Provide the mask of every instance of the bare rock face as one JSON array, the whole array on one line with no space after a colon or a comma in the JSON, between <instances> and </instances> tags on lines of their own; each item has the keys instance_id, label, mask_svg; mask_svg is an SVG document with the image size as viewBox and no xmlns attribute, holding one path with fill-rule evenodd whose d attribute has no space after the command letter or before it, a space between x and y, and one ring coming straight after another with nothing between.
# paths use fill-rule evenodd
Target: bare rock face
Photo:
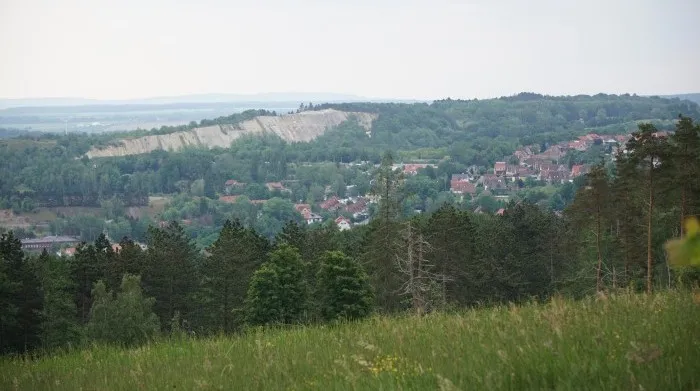
<instances>
[{"instance_id":1,"label":"bare rock face","mask_svg":"<svg viewBox=\"0 0 700 391\"><path fill-rule=\"evenodd\" d=\"M274 133L289 142L310 141L323 134L327 129L335 127L350 119L354 119L362 126L369 131L373 120L378 116L374 114L357 112L348 112L329 109L318 111L310 111L279 116L259 116L235 125L219 125L196 128L188 131L176 132L164 135L154 135L120 140L117 145L101 148L93 148L85 154L89 158L132 155L148 153L157 149L176 151L189 146L203 146L211 148L217 147L228 148L233 141L246 134L253 134Z\"/></svg>"}]
</instances>

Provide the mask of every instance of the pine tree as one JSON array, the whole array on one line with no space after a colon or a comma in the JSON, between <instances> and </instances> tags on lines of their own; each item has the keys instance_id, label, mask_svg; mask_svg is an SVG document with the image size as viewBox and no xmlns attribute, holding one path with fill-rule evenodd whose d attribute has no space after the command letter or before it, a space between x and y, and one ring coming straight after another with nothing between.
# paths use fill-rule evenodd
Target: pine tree
<instances>
[{"instance_id":1,"label":"pine tree","mask_svg":"<svg viewBox=\"0 0 700 391\"><path fill-rule=\"evenodd\" d=\"M694 126L692 118L680 116L675 132L671 137L670 143L671 151L671 157L670 162L673 166L672 185L680 190L679 198L680 230L680 235L683 236L686 217L696 215L700 212L700 124Z\"/></svg>"},{"instance_id":2,"label":"pine tree","mask_svg":"<svg viewBox=\"0 0 700 391\"><path fill-rule=\"evenodd\" d=\"M306 232L304 228L294 221L290 220L285 225L280 233L276 237L274 242L278 245L286 243L294 247L301 253L306 246Z\"/></svg>"},{"instance_id":3,"label":"pine tree","mask_svg":"<svg viewBox=\"0 0 700 391\"><path fill-rule=\"evenodd\" d=\"M230 332L239 327L244 322L243 306L246 293L250 280L254 272L265 259L269 245L267 239L258 235L251 229L244 228L237 219L232 222L227 220L224 225L215 243L209 249L211 256L204 260L202 268L203 280L203 291L201 297L206 313L201 316L209 319L208 328Z\"/></svg>"},{"instance_id":4,"label":"pine tree","mask_svg":"<svg viewBox=\"0 0 700 391\"><path fill-rule=\"evenodd\" d=\"M145 253L140 246L130 239L125 237L119 243L120 249L118 253L113 254L110 261L107 266L105 279L108 289L117 290L121 283L124 274L142 275L144 272Z\"/></svg>"},{"instance_id":5,"label":"pine tree","mask_svg":"<svg viewBox=\"0 0 700 391\"><path fill-rule=\"evenodd\" d=\"M89 316L89 312L92 305L92 288L97 281L105 278L106 270L106 265L100 264L99 260L104 258L97 256L97 252L94 245L82 243L77 246L75 254L69 261L71 277L75 291L74 292L74 298L77 310L77 315L79 323L83 325L87 323Z\"/></svg>"},{"instance_id":6,"label":"pine tree","mask_svg":"<svg viewBox=\"0 0 700 391\"><path fill-rule=\"evenodd\" d=\"M140 284L140 277L127 274L123 277L119 292L114 296L113 291L108 291L104 282L100 281L96 283L92 293L94 300L90 315L90 319L87 325L87 335L94 341L124 345L134 345L146 342L151 339L157 334L160 327L160 321L153 311L154 299L144 297Z\"/></svg>"},{"instance_id":7,"label":"pine tree","mask_svg":"<svg viewBox=\"0 0 700 391\"><path fill-rule=\"evenodd\" d=\"M373 189L373 194L379 198L379 209L368 230L363 244L364 252L362 256L362 262L369 274L379 307L386 311L396 311L402 307L399 292L401 285L395 263L396 255L401 250L397 248L397 240L399 236L400 200L401 177L392 169L393 159L391 153L386 153L383 159L377 175Z\"/></svg>"},{"instance_id":8,"label":"pine tree","mask_svg":"<svg viewBox=\"0 0 700 391\"><path fill-rule=\"evenodd\" d=\"M579 232L585 233L590 229L595 240L596 266L595 270L596 292L601 292L603 289L603 247L605 228L607 224L607 217L609 214L609 202L610 194L608 176L602 163L593 168L587 176L587 185L579 190L574 202L568 211Z\"/></svg>"},{"instance_id":9,"label":"pine tree","mask_svg":"<svg viewBox=\"0 0 700 391\"><path fill-rule=\"evenodd\" d=\"M615 177L611 187L611 204L615 205L611 214L614 220L612 229L616 240L619 257L622 261L622 281L616 285L627 286L636 282L640 276L639 272L643 266L641 262L644 255L644 246L643 239L644 233L639 221L643 221L643 196L639 190L643 186L640 182L640 173L635 161L620 150L616 156Z\"/></svg>"},{"instance_id":10,"label":"pine tree","mask_svg":"<svg viewBox=\"0 0 700 391\"><path fill-rule=\"evenodd\" d=\"M147 295L155 298L154 311L161 321L163 329L167 330L170 325L170 321L176 312L180 313L184 321L190 321L190 315L194 308L194 300L199 279L197 275L196 263L197 255L196 249L178 222L173 222L163 229L150 227L148 235L148 247L143 278L144 291Z\"/></svg>"},{"instance_id":11,"label":"pine tree","mask_svg":"<svg viewBox=\"0 0 700 391\"><path fill-rule=\"evenodd\" d=\"M41 338L43 349L49 349L68 346L80 342L80 329L75 316L77 311L73 297L74 288L70 276L69 264L49 254L44 250L38 261L42 268L41 279L41 284L44 295L44 304L42 313L41 332Z\"/></svg>"},{"instance_id":12,"label":"pine tree","mask_svg":"<svg viewBox=\"0 0 700 391\"><path fill-rule=\"evenodd\" d=\"M40 346L40 329L41 313L43 306L43 296L36 271L28 261L21 247L21 241L11 232L0 236L0 259L3 265L0 271L0 277L6 280L0 288L0 292L4 294L0 300L0 304L8 311L8 315L3 314L0 326L0 352L25 352Z\"/></svg>"},{"instance_id":13,"label":"pine tree","mask_svg":"<svg viewBox=\"0 0 700 391\"><path fill-rule=\"evenodd\" d=\"M652 246L653 236L653 221L655 201L655 194L658 190L658 185L654 180L658 180L657 175L663 160L664 154L667 150L666 140L657 136L657 129L651 124L640 124L638 131L633 133L631 139L627 144L627 148L630 152L630 159L639 166L644 177L647 194L647 263L646 292L651 294L653 285L653 250Z\"/></svg>"},{"instance_id":14,"label":"pine tree","mask_svg":"<svg viewBox=\"0 0 700 391\"><path fill-rule=\"evenodd\" d=\"M343 319L358 319L366 316L371 312L374 302L373 294L367 276L359 263L341 252L335 251L328 251L321 257L320 268L317 278L316 294L319 298L322 317L326 320Z\"/></svg>"},{"instance_id":15,"label":"pine tree","mask_svg":"<svg viewBox=\"0 0 700 391\"><path fill-rule=\"evenodd\" d=\"M465 304L478 302L484 283L480 265L475 253L475 236L474 227L469 216L466 212L459 212L451 205L446 204L442 206L429 217L425 230L425 235L432 249L426 256L442 275L451 278L440 283L442 289L444 301Z\"/></svg>"},{"instance_id":16,"label":"pine tree","mask_svg":"<svg viewBox=\"0 0 700 391\"><path fill-rule=\"evenodd\" d=\"M275 324L293 324L302 322L307 308L307 284L304 278L304 270L301 258L297 250L289 245L283 244L270 254L269 259L254 273L250 283L245 304L246 308L247 322L254 325Z\"/></svg>"}]
</instances>

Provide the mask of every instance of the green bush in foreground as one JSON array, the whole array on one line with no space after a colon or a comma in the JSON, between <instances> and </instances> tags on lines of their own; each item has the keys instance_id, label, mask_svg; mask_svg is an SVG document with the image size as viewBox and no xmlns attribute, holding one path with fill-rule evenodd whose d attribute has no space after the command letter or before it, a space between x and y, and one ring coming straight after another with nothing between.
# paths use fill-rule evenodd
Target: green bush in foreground
<instances>
[{"instance_id":1,"label":"green bush in foreground","mask_svg":"<svg viewBox=\"0 0 700 391\"><path fill-rule=\"evenodd\" d=\"M242 336L152 343L134 350L103 346L35 359L20 358L0 360L0 389L12 390L67 389L131 390L135 389L318 390L488 390L495 389L518 390L531 389L586 390L691 390L700 388L700 340L697 336L697 326L700 322L700 306L686 290L650 295L623 295L577 301L555 299L545 304L531 304L465 311L457 314L436 313L421 317L375 317L364 321L333 326L301 327L285 330L272 329L256 330Z\"/></svg>"},{"instance_id":2,"label":"green bush in foreground","mask_svg":"<svg viewBox=\"0 0 700 391\"><path fill-rule=\"evenodd\" d=\"M99 342L128 345L135 345L143 343L153 338L158 332L160 328L160 321L153 311L154 298L143 298L139 276L124 274L119 291L115 298L113 292L107 291L104 282L98 280L92 292L93 303L90 313L90 319L87 325L87 333L91 340Z\"/></svg>"},{"instance_id":3,"label":"green bush in foreground","mask_svg":"<svg viewBox=\"0 0 700 391\"><path fill-rule=\"evenodd\" d=\"M334 320L338 319L351 320L366 317L372 310L374 298L368 278L361 266L358 262L338 251L329 251L322 255L317 279L318 283L317 292L321 305L320 309L322 317L326 320Z\"/></svg>"}]
</instances>

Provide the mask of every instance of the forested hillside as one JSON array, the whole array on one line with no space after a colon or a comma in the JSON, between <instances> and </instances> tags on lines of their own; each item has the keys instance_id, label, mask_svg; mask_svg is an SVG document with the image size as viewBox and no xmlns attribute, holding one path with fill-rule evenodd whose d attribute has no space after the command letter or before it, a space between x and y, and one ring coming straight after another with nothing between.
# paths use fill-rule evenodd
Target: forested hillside
<instances>
[{"instance_id":1,"label":"forested hillside","mask_svg":"<svg viewBox=\"0 0 700 391\"><path fill-rule=\"evenodd\" d=\"M686 101L651 97L605 95L564 97L551 97L525 93L512 97L471 101L445 100L427 104L391 104L359 103L307 106L301 110L322 110L327 108L378 113L378 118L373 122L370 138L362 126L350 121L310 142L290 143L271 137L253 139L244 137L234 143L230 149L186 150L180 153L157 151L144 155L90 160L83 156L92 147L111 143L109 135L28 135L0 141L0 169L4 174L0 181L0 208L27 210L43 205L99 205L100 201L116 197L128 205L143 205L150 194L175 192L179 181L203 180L206 194L211 197L222 190L222 183L231 177L248 182L276 181L286 179L290 165L308 162L347 162L366 159L377 164L383 151L390 150L398 153L399 158L440 159L449 156L453 162L466 166L473 165L485 167L510 154L520 145L554 143L593 131L602 134L620 134L634 130L637 121L650 121L662 130L671 129L678 114L700 119L699 105ZM163 128L154 132L161 134L207 125L242 121L259 112L247 112L211 121L205 120L187 127Z\"/></svg>"},{"instance_id":2,"label":"forested hillside","mask_svg":"<svg viewBox=\"0 0 700 391\"><path fill-rule=\"evenodd\" d=\"M375 311L388 314L410 311L420 314L443 309L543 300L558 294L577 298L596 293L654 291L694 285L700 281L697 252L700 241L699 224L681 224L700 211L700 151L700 126L685 116L677 122L673 135L660 134L654 126L642 123L611 166L597 165L587 174L572 203L561 215L526 201L511 201L498 213L478 213L462 209L460 204L443 203L435 211L406 217L402 207L408 181L392 168L392 154L386 153L372 181L372 193L377 199L377 210L369 224L344 231L334 225L318 226L299 224L290 217L280 232L271 239L250 223L236 219L225 221L212 244L200 251L177 220L149 227L144 247L125 237L116 246L102 234L92 243L83 243L64 259L45 252L40 255L24 254L21 241L11 231L0 238L0 303L4 327L0 328L0 351L10 353L93 341L131 345L143 343L163 332L176 334L185 331L202 335L238 332L247 326L307 324L364 318ZM684 267L671 265L664 246L670 239L685 238L673 257L697 258Z\"/></svg>"}]
</instances>

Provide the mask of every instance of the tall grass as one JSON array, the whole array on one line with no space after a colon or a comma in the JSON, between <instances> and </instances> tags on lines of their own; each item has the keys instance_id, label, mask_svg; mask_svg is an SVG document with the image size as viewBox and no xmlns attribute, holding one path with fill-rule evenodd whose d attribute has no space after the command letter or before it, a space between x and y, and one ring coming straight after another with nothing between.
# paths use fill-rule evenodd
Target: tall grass
<instances>
[{"instance_id":1,"label":"tall grass","mask_svg":"<svg viewBox=\"0 0 700 391\"><path fill-rule=\"evenodd\" d=\"M361 322L330 326L303 327L285 330L257 330L238 337L223 336L209 339L160 342L133 349L97 346L85 350L33 359L5 359L0 362L0 389L133 390L198 389L253 390L395 390L486 390L490 389L625 390L692 390L700 387L700 306L689 292L671 292L653 295L624 295L578 301L556 299L544 304L531 304L466 311L456 314L432 314L427 316L377 317Z\"/></svg>"}]
</instances>

